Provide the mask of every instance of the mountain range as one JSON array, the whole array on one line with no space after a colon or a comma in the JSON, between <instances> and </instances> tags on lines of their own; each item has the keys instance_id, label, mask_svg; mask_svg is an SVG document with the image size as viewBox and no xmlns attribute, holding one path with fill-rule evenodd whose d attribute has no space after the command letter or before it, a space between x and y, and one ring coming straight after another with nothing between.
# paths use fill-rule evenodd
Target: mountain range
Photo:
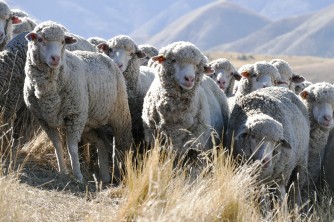
<instances>
[{"instance_id":1,"label":"mountain range","mask_svg":"<svg viewBox=\"0 0 334 222\"><path fill-rule=\"evenodd\" d=\"M149 0L142 1L136 0L125 0L121 1L111 0L84 1L74 0L54 0L50 2L39 0L30 1L16 0L8 0L7 3L13 8L21 8L38 21L53 20L62 24L72 32L87 38L93 36L97 36L107 39L119 34L130 35L138 44L149 43L159 48L171 42L180 40L191 41L204 51L222 50L246 53L253 53L299 55L309 55L325 57L334 57L334 6L330 0L275 0L271 1L261 0L248 1L244 0L228 0L224 1L212 0L178 0L174 1L164 0L157 1Z\"/></svg>"}]
</instances>

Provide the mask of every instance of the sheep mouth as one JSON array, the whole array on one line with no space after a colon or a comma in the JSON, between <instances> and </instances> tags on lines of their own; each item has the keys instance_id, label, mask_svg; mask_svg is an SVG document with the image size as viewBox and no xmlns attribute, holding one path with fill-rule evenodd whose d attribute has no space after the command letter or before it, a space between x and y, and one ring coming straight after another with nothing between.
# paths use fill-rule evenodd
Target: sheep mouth
<instances>
[{"instance_id":1,"label":"sheep mouth","mask_svg":"<svg viewBox=\"0 0 334 222\"><path fill-rule=\"evenodd\" d=\"M194 87L194 83L192 82L184 82L186 83L182 83L180 84L181 88L189 90L193 88Z\"/></svg>"},{"instance_id":2,"label":"sheep mouth","mask_svg":"<svg viewBox=\"0 0 334 222\"><path fill-rule=\"evenodd\" d=\"M322 121L320 122L319 123L319 124L322 128L329 129L333 128L333 121Z\"/></svg>"}]
</instances>

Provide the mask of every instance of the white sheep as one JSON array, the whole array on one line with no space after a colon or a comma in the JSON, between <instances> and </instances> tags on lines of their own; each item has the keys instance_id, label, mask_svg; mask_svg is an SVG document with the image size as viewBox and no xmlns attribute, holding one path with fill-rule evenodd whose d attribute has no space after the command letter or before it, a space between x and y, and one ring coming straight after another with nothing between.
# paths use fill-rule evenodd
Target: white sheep
<instances>
[{"instance_id":1,"label":"white sheep","mask_svg":"<svg viewBox=\"0 0 334 222\"><path fill-rule=\"evenodd\" d=\"M235 83L235 80L239 81L241 78L241 76L236 70L229 60L228 60L224 58L219 58L210 62L209 65L213 68L215 72L210 76L219 86L225 93L228 97L233 95L234 93L233 91Z\"/></svg>"},{"instance_id":2,"label":"white sheep","mask_svg":"<svg viewBox=\"0 0 334 222\"><path fill-rule=\"evenodd\" d=\"M228 124L227 133L227 147L232 148L236 155L245 155L246 159L252 159L261 163L259 179L270 184L277 183L280 193L282 199L290 185L288 181L295 178L299 172L299 184L295 184L296 193L293 200L297 200L297 204L301 204L301 194L299 188L303 186L307 180L307 173L309 137L310 127L308 119L308 112L302 101L291 91L287 89L279 87L270 87L259 89L237 99Z\"/></svg>"},{"instance_id":3,"label":"white sheep","mask_svg":"<svg viewBox=\"0 0 334 222\"><path fill-rule=\"evenodd\" d=\"M95 46L99 45L99 44L107 42L108 41L104 39L99 37L91 37L87 39L88 42Z\"/></svg>"},{"instance_id":4,"label":"white sheep","mask_svg":"<svg viewBox=\"0 0 334 222\"><path fill-rule=\"evenodd\" d=\"M146 94L153 80L155 75L154 70L144 66L140 66L140 59L146 55L141 51L139 49L135 42L129 36L123 35L119 35L108 40L108 42L99 44L97 47L99 50L109 56L118 66L123 73L125 78L127 87L128 99L131 114L132 124L132 131L136 144L143 143L144 136L143 129L142 119L141 118L143 106L143 101Z\"/></svg>"},{"instance_id":5,"label":"white sheep","mask_svg":"<svg viewBox=\"0 0 334 222\"><path fill-rule=\"evenodd\" d=\"M279 59L272 59L269 63L273 64L278 70L280 75L280 77L276 82L276 86L284 87L294 91L294 84L296 83L300 83L305 80L304 77L294 74L293 73L289 64L285 60Z\"/></svg>"},{"instance_id":6,"label":"white sheep","mask_svg":"<svg viewBox=\"0 0 334 222\"><path fill-rule=\"evenodd\" d=\"M228 113L228 108L226 96L214 81L209 77L203 77L204 73L208 74L212 74L213 70L207 64L206 58L198 48L191 43L182 41L173 43L164 47L159 51L159 55L151 58L152 60L160 64L158 73L145 97L142 117L144 125L145 139L149 144L153 141L154 136L160 133L171 139L174 149L181 153L186 152L188 148L205 149L212 148L210 135L213 130L220 136L227 121Z\"/></svg>"},{"instance_id":7,"label":"white sheep","mask_svg":"<svg viewBox=\"0 0 334 222\"><path fill-rule=\"evenodd\" d=\"M132 142L131 125L131 118L128 105L125 81L123 76L113 61L103 54L84 51L78 51L71 52L65 49L65 45L75 43L77 39L66 34L62 25L48 21L37 25L33 31L26 35L28 45L27 60L25 66L24 100L27 106L35 116L55 147L59 170L62 174L68 171L64 160L61 139L57 129L65 128L66 136L66 141L71 160L72 171L77 180L82 181L83 177L80 168L78 153L78 144L82 134L92 140L100 142L98 134L95 129L107 124L111 125L115 140L117 152L123 152L130 148ZM103 145L100 145L98 152L102 182L110 182L109 168L106 151Z\"/></svg>"},{"instance_id":8,"label":"white sheep","mask_svg":"<svg viewBox=\"0 0 334 222\"><path fill-rule=\"evenodd\" d=\"M20 18L12 14L12 13L9 7L5 2L0 0L0 51L3 50L6 45L12 38L12 34L13 24L17 24L21 23L21 22Z\"/></svg>"},{"instance_id":9,"label":"white sheep","mask_svg":"<svg viewBox=\"0 0 334 222\"><path fill-rule=\"evenodd\" d=\"M13 38L17 35L23 32L29 32L33 30L37 24L37 22L29 17L27 13L20 9L11 9L12 15L17 16L21 21L21 23L13 25L12 38Z\"/></svg>"},{"instance_id":10,"label":"white sheep","mask_svg":"<svg viewBox=\"0 0 334 222\"><path fill-rule=\"evenodd\" d=\"M307 87L313 84L311 83L313 82L310 82L306 80L300 83L294 83L294 90L297 95Z\"/></svg>"},{"instance_id":11,"label":"white sheep","mask_svg":"<svg viewBox=\"0 0 334 222\"><path fill-rule=\"evenodd\" d=\"M333 118L334 104L334 86L331 84L325 82L313 84L307 87L299 94L306 106L308 110L309 114L309 118L311 129L310 134L309 155L309 159L308 170L310 177L310 183L311 187L318 184L324 157L325 149L330 131L333 127L334 122Z\"/></svg>"},{"instance_id":12,"label":"white sheep","mask_svg":"<svg viewBox=\"0 0 334 222\"><path fill-rule=\"evenodd\" d=\"M154 56L158 55L158 49L153 46L149 44L140 44L142 45L138 45L138 49L142 51L144 54L145 52L145 57L141 58L140 61L140 65L143 66L147 66L148 64L149 59Z\"/></svg>"}]
</instances>

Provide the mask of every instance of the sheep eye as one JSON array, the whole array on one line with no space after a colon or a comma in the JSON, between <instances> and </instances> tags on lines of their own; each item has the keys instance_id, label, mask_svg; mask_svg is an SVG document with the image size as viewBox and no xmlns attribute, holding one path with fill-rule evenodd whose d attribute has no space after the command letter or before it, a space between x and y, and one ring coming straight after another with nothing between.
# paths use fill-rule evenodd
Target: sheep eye
<instances>
[{"instance_id":1,"label":"sheep eye","mask_svg":"<svg viewBox=\"0 0 334 222\"><path fill-rule=\"evenodd\" d=\"M64 39L62 42L63 46L65 43Z\"/></svg>"},{"instance_id":2,"label":"sheep eye","mask_svg":"<svg viewBox=\"0 0 334 222\"><path fill-rule=\"evenodd\" d=\"M176 59L172 59L171 61L172 63L176 63Z\"/></svg>"},{"instance_id":3,"label":"sheep eye","mask_svg":"<svg viewBox=\"0 0 334 222\"><path fill-rule=\"evenodd\" d=\"M43 39L39 37L37 39L38 42L43 42Z\"/></svg>"}]
</instances>

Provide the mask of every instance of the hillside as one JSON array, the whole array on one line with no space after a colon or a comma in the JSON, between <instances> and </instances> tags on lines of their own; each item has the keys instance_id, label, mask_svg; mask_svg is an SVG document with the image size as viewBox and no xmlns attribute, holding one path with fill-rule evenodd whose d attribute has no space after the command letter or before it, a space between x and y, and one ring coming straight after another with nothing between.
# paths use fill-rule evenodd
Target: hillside
<instances>
[{"instance_id":1,"label":"hillside","mask_svg":"<svg viewBox=\"0 0 334 222\"><path fill-rule=\"evenodd\" d=\"M156 35L146 41L156 46L160 47L175 41L189 41L197 45L201 50L206 50L218 44L229 42L247 35L267 25L270 21L264 17L231 3L216 1L192 11L176 20Z\"/></svg>"}]
</instances>

